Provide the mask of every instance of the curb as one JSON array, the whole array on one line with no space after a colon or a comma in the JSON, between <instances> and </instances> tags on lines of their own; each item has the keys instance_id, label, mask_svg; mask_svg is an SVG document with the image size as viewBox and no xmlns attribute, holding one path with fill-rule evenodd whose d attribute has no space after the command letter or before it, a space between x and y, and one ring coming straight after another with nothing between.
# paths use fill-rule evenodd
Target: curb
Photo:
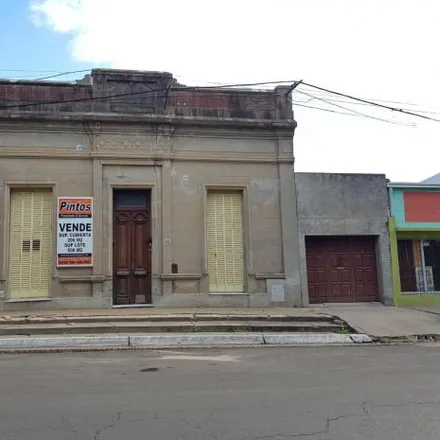
<instances>
[{"instance_id":1,"label":"curb","mask_svg":"<svg viewBox=\"0 0 440 440\"><path fill-rule=\"evenodd\" d=\"M140 347L169 346L230 346L263 345L264 343L263 335L256 333L231 334L217 333L205 334L201 333L199 334L153 335L138 335L130 336L129 341L130 346L134 348Z\"/></svg>"},{"instance_id":2,"label":"curb","mask_svg":"<svg viewBox=\"0 0 440 440\"><path fill-rule=\"evenodd\" d=\"M42 336L22 336L0 337L0 351L6 352L17 351L44 351L55 349L63 351L80 350L100 350L104 349L111 350L133 348L184 347L225 347L301 345L318 345L371 343L372 339L366 335L353 334L311 333L280 334L274 333L243 333L239 334L221 333L205 333L187 334L165 334L125 335L83 336L56 336L52 337Z\"/></svg>"},{"instance_id":3,"label":"curb","mask_svg":"<svg viewBox=\"0 0 440 440\"><path fill-rule=\"evenodd\" d=\"M128 346L128 336L112 335L107 336L68 336L46 337L31 336L29 337L4 337L0 338L0 350L14 350L39 349L60 348L73 349L86 347L92 349L92 348L107 347L124 347Z\"/></svg>"}]
</instances>

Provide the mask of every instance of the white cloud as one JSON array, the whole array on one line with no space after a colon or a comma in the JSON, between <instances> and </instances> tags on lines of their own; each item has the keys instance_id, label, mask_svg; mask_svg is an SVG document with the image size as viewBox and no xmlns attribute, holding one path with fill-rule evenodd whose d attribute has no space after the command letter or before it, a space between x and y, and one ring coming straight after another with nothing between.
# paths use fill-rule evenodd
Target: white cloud
<instances>
[{"instance_id":1,"label":"white cloud","mask_svg":"<svg viewBox=\"0 0 440 440\"><path fill-rule=\"evenodd\" d=\"M295 0L243 0L239 1L179 0L36 0L31 6L34 22L50 27L54 32L71 34L72 57L80 61L120 68L170 71L187 83L204 81L221 82L245 82L302 78L306 81L360 96L404 101L433 106L440 102L440 89L437 84L440 73L440 61L436 48L440 35L440 5L437 0ZM297 168L304 170L362 172L387 172L391 178L401 180L416 180L440 172L440 165L433 160L436 154L440 131L440 124L421 122L417 128L397 127L371 120L331 114L298 107L296 114L299 126L295 140ZM371 114L390 119L419 122L412 118L402 118L385 112ZM370 108L358 105L357 111L371 112ZM322 102L314 100L308 105L323 106ZM305 98L295 94L297 101Z\"/></svg>"},{"instance_id":2,"label":"white cloud","mask_svg":"<svg viewBox=\"0 0 440 440\"><path fill-rule=\"evenodd\" d=\"M83 5L80 0L66 0L62 1L56 0L48 0L42 1L36 0L32 0L30 5L31 19L38 26L42 26L46 25L61 33L76 31L81 28L82 19Z\"/></svg>"}]
</instances>

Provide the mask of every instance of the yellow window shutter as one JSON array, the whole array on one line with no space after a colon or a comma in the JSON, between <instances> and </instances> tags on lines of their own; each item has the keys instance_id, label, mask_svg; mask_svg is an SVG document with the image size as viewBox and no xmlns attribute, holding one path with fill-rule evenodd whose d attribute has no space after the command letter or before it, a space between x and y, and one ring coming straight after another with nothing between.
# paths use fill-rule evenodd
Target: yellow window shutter
<instances>
[{"instance_id":1,"label":"yellow window shutter","mask_svg":"<svg viewBox=\"0 0 440 440\"><path fill-rule=\"evenodd\" d=\"M11 242L10 265L10 293L11 299L23 299L37 297L48 297L50 293L50 276L52 253L52 191L11 191L11 231L10 238Z\"/></svg>"},{"instance_id":2,"label":"yellow window shutter","mask_svg":"<svg viewBox=\"0 0 440 440\"><path fill-rule=\"evenodd\" d=\"M209 288L211 292L243 292L244 288L244 265L242 205L242 196L241 192L221 192L213 191L208 193L207 208L207 234L208 258Z\"/></svg>"}]
</instances>

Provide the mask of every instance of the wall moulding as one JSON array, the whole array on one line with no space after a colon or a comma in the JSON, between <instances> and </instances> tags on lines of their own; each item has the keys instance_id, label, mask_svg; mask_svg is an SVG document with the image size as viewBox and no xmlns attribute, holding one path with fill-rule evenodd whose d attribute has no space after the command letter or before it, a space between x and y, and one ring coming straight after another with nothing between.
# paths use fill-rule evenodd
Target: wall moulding
<instances>
[{"instance_id":1,"label":"wall moulding","mask_svg":"<svg viewBox=\"0 0 440 440\"><path fill-rule=\"evenodd\" d=\"M43 158L66 159L74 159L85 160L90 158L90 150L84 148L84 150L80 152L76 151L75 148L42 147L32 146L34 147L2 147L0 150L0 157L17 158Z\"/></svg>"},{"instance_id":2,"label":"wall moulding","mask_svg":"<svg viewBox=\"0 0 440 440\"><path fill-rule=\"evenodd\" d=\"M139 134L137 135L123 134L116 135L102 134L97 136L95 141L97 150L137 150L151 152L166 152L171 150L171 137L162 134L154 135L144 135Z\"/></svg>"}]
</instances>

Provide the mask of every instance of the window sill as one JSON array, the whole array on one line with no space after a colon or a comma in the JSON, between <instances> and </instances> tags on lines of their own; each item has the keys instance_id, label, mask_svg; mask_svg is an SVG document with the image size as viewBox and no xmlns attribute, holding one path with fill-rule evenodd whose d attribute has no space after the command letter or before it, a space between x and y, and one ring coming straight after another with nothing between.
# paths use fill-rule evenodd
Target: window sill
<instances>
[{"instance_id":1,"label":"window sill","mask_svg":"<svg viewBox=\"0 0 440 440\"><path fill-rule=\"evenodd\" d=\"M28 298L10 299L5 301L5 303L12 303L31 302L40 302L51 301L51 298L49 297L36 297L34 298Z\"/></svg>"},{"instance_id":2,"label":"window sill","mask_svg":"<svg viewBox=\"0 0 440 440\"><path fill-rule=\"evenodd\" d=\"M231 295L236 296L240 295L244 296L248 296L251 294L244 292L209 292L209 295Z\"/></svg>"},{"instance_id":3,"label":"window sill","mask_svg":"<svg viewBox=\"0 0 440 440\"><path fill-rule=\"evenodd\" d=\"M73 276L53 277L52 279L57 281L62 284L71 283L101 283L107 280L111 280L112 279L104 275L81 275L79 276Z\"/></svg>"},{"instance_id":4,"label":"window sill","mask_svg":"<svg viewBox=\"0 0 440 440\"><path fill-rule=\"evenodd\" d=\"M274 279L283 279L285 278L285 274L283 273L256 273L255 275L255 279L259 280Z\"/></svg>"},{"instance_id":5,"label":"window sill","mask_svg":"<svg viewBox=\"0 0 440 440\"><path fill-rule=\"evenodd\" d=\"M163 281L184 280L199 280L202 278L202 274L198 273L179 273L175 274L165 273L160 276Z\"/></svg>"},{"instance_id":6,"label":"window sill","mask_svg":"<svg viewBox=\"0 0 440 440\"><path fill-rule=\"evenodd\" d=\"M427 292L401 292L402 295L411 296L417 295L421 296L433 294L436 295L440 295L440 291L431 291Z\"/></svg>"}]
</instances>

